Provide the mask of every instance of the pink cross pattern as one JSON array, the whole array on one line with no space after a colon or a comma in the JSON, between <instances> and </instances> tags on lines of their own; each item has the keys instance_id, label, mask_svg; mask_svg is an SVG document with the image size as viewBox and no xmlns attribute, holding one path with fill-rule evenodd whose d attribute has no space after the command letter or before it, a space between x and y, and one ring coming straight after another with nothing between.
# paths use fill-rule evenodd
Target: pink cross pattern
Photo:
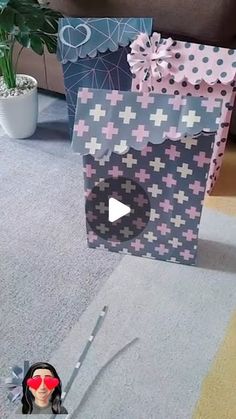
<instances>
[{"instance_id":1,"label":"pink cross pattern","mask_svg":"<svg viewBox=\"0 0 236 419\"><path fill-rule=\"evenodd\" d=\"M140 169L140 171L135 173L135 177L139 179L140 183L145 183L146 181L146 180L150 179L150 175L148 173L147 174L145 169L144 169Z\"/></svg>"},{"instance_id":2,"label":"pink cross pattern","mask_svg":"<svg viewBox=\"0 0 236 419\"><path fill-rule=\"evenodd\" d=\"M115 191L112 191L111 197L112 197L120 201L122 200L122 196L117 193L119 192Z\"/></svg>"},{"instance_id":3,"label":"pink cross pattern","mask_svg":"<svg viewBox=\"0 0 236 419\"><path fill-rule=\"evenodd\" d=\"M210 158L206 157L206 153L204 152L200 152L199 154L194 156L193 159L193 160L197 162L197 166L200 167L204 167L204 164L209 164L211 160Z\"/></svg>"},{"instance_id":4,"label":"pink cross pattern","mask_svg":"<svg viewBox=\"0 0 236 419\"><path fill-rule=\"evenodd\" d=\"M97 240L98 236L92 231L89 231L88 235L87 233L87 239L89 243L92 243Z\"/></svg>"},{"instance_id":5,"label":"pink cross pattern","mask_svg":"<svg viewBox=\"0 0 236 419\"><path fill-rule=\"evenodd\" d=\"M168 235L171 231L167 226L167 224L163 223L159 226L157 226L157 230L160 231L161 235L166 235L168 232Z\"/></svg>"},{"instance_id":6,"label":"pink cross pattern","mask_svg":"<svg viewBox=\"0 0 236 419\"><path fill-rule=\"evenodd\" d=\"M169 200L165 199L164 201L160 203L160 207L163 208L163 211L168 213L171 210L173 210L173 206L171 205Z\"/></svg>"},{"instance_id":7,"label":"pink cross pattern","mask_svg":"<svg viewBox=\"0 0 236 419\"><path fill-rule=\"evenodd\" d=\"M92 211L88 211L87 215L86 216L87 220L90 222L92 222L97 219L97 216L93 214L93 212Z\"/></svg>"},{"instance_id":8,"label":"pink cross pattern","mask_svg":"<svg viewBox=\"0 0 236 419\"><path fill-rule=\"evenodd\" d=\"M112 247L116 247L119 243L120 245L120 243L117 238L117 236L113 235L112 236L108 241L111 245Z\"/></svg>"},{"instance_id":9,"label":"pink cross pattern","mask_svg":"<svg viewBox=\"0 0 236 419\"><path fill-rule=\"evenodd\" d=\"M141 156L148 156L146 155L150 152L152 152L152 147L150 146L145 146L141 151Z\"/></svg>"},{"instance_id":10,"label":"pink cross pattern","mask_svg":"<svg viewBox=\"0 0 236 419\"><path fill-rule=\"evenodd\" d=\"M169 252L165 245L163 244L161 244L157 247L155 247L155 250L157 250L159 254L159 255L164 256L166 252L167 253Z\"/></svg>"},{"instance_id":11,"label":"pink cross pattern","mask_svg":"<svg viewBox=\"0 0 236 419\"><path fill-rule=\"evenodd\" d=\"M88 132L89 130L89 126L85 125L85 121L83 120L79 120L78 124L75 124L74 127L74 131L77 132L77 136L83 136L84 132Z\"/></svg>"},{"instance_id":12,"label":"pink cross pattern","mask_svg":"<svg viewBox=\"0 0 236 419\"><path fill-rule=\"evenodd\" d=\"M166 176L162 177L162 181L167 184L165 185L169 188L177 184L176 180L174 178L173 180L173 175L169 173L168 173L166 177L164 177Z\"/></svg>"},{"instance_id":13,"label":"pink cross pattern","mask_svg":"<svg viewBox=\"0 0 236 419\"><path fill-rule=\"evenodd\" d=\"M173 98L170 98L168 101L169 104L173 105L173 110L180 110L181 106L184 105L185 107L186 103L186 99L182 98L181 95L177 95Z\"/></svg>"},{"instance_id":14,"label":"pink cross pattern","mask_svg":"<svg viewBox=\"0 0 236 419\"><path fill-rule=\"evenodd\" d=\"M148 201L144 196L143 194L139 194L137 195L139 196L134 198L134 202L136 202L137 203L139 207L143 207L143 205L148 203Z\"/></svg>"},{"instance_id":15,"label":"pink cross pattern","mask_svg":"<svg viewBox=\"0 0 236 419\"><path fill-rule=\"evenodd\" d=\"M189 229L187 231L182 233L183 237L185 237L187 241L191 241L197 238L197 236L198 235L194 234L193 230Z\"/></svg>"},{"instance_id":16,"label":"pink cross pattern","mask_svg":"<svg viewBox=\"0 0 236 419\"><path fill-rule=\"evenodd\" d=\"M181 137L181 132L178 132L176 127L172 126L170 126L169 131L165 131L164 133L164 137L165 137L169 138L173 140L173 139L177 139Z\"/></svg>"},{"instance_id":17,"label":"pink cross pattern","mask_svg":"<svg viewBox=\"0 0 236 419\"><path fill-rule=\"evenodd\" d=\"M154 102L154 97L151 97L148 93L144 93L142 94L137 96L137 102L140 103L141 103L141 108L146 109L148 108L149 104L153 104Z\"/></svg>"},{"instance_id":18,"label":"pink cross pattern","mask_svg":"<svg viewBox=\"0 0 236 419\"><path fill-rule=\"evenodd\" d=\"M113 135L117 135L119 130L117 130L119 129L114 127L114 123L112 122L108 122L107 126L102 128L102 133L106 135L106 139L111 140L113 136Z\"/></svg>"},{"instance_id":19,"label":"pink cross pattern","mask_svg":"<svg viewBox=\"0 0 236 419\"><path fill-rule=\"evenodd\" d=\"M194 195L199 195L200 192L204 192L205 188L203 186L202 187L200 182L196 180L194 183L189 185L189 188L192 190Z\"/></svg>"},{"instance_id":20,"label":"pink cross pattern","mask_svg":"<svg viewBox=\"0 0 236 419\"><path fill-rule=\"evenodd\" d=\"M169 159L175 161L176 158L179 157L180 157L180 153L177 149L175 145L171 145L170 148L169 148L165 150L165 154L169 156Z\"/></svg>"},{"instance_id":21,"label":"pink cross pattern","mask_svg":"<svg viewBox=\"0 0 236 419\"><path fill-rule=\"evenodd\" d=\"M190 252L188 249L183 250L185 251L180 252L180 255L183 256L184 260L188 260L187 261L194 258L194 257Z\"/></svg>"},{"instance_id":22,"label":"pink cross pattern","mask_svg":"<svg viewBox=\"0 0 236 419\"><path fill-rule=\"evenodd\" d=\"M108 171L108 174L115 178L116 178L123 175L123 171L119 170L119 167L117 166L113 166L111 170Z\"/></svg>"},{"instance_id":23,"label":"pink cross pattern","mask_svg":"<svg viewBox=\"0 0 236 419\"><path fill-rule=\"evenodd\" d=\"M82 90L78 92L78 96L81 100L81 103L86 104L87 104L88 100L93 98L93 93L89 91L89 89L87 88L83 88Z\"/></svg>"},{"instance_id":24,"label":"pink cross pattern","mask_svg":"<svg viewBox=\"0 0 236 419\"><path fill-rule=\"evenodd\" d=\"M149 134L149 131L145 130L145 126L143 125L138 125L138 128L136 130L132 130L132 136L136 137L136 141L138 142L142 142L145 137L148 138Z\"/></svg>"},{"instance_id":25,"label":"pink cross pattern","mask_svg":"<svg viewBox=\"0 0 236 419\"><path fill-rule=\"evenodd\" d=\"M92 165L90 164L86 164L85 168L83 170L86 175L87 178L91 178L95 173L96 175L96 169L93 169Z\"/></svg>"},{"instance_id":26,"label":"pink cross pattern","mask_svg":"<svg viewBox=\"0 0 236 419\"><path fill-rule=\"evenodd\" d=\"M122 101L123 99L123 95L121 94L116 90L112 90L112 92L111 93L107 93L106 98L107 100L111 100L110 101L111 106L116 106L118 101Z\"/></svg>"},{"instance_id":27,"label":"pink cross pattern","mask_svg":"<svg viewBox=\"0 0 236 419\"><path fill-rule=\"evenodd\" d=\"M145 227L145 224L139 216L137 219L132 222L134 226L135 224L136 228L141 230L141 229Z\"/></svg>"},{"instance_id":28,"label":"pink cross pattern","mask_svg":"<svg viewBox=\"0 0 236 419\"><path fill-rule=\"evenodd\" d=\"M84 195L87 200L92 201L92 200L97 198L97 194L91 192L91 189L86 189L84 193Z\"/></svg>"},{"instance_id":29,"label":"pink cross pattern","mask_svg":"<svg viewBox=\"0 0 236 419\"><path fill-rule=\"evenodd\" d=\"M221 105L220 101L215 99L214 96L210 96L206 99L202 100L201 105L205 107L206 107L207 112L213 112L214 110L214 108L218 108L222 106Z\"/></svg>"},{"instance_id":30,"label":"pink cross pattern","mask_svg":"<svg viewBox=\"0 0 236 419\"><path fill-rule=\"evenodd\" d=\"M141 242L140 239L136 239L135 241L131 243L131 247L132 247L136 250L134 251L139 251L144 248L144 246Z\"/></svg>"},{"instance_id":31,"label":"pink cross pattern","mask_svg":"<svg viewBox=\"0 0 236 419\"><path fill-rule=\"evenodd\" d=\"M200 217L200 212L197 211L196 207L191 206L191 208L185 210L185 213L188 214L191 219L195 219L196 217Z\"/></svg>"}]
</instances>

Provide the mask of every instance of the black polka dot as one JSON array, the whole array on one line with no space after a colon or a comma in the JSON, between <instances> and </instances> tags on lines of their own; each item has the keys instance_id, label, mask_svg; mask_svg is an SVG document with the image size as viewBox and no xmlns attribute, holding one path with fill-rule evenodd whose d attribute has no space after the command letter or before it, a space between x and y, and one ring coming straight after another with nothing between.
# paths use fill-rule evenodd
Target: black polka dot
<instances>
[{"instance_id":1,"label":"black polka dot","mask_svg":"<svg viewBox=\"0 0 236 419\"><path fill-rule=\"evenodd\" d=\"M228 52L229 55L233 55L234 53L234 49L230 49Z\"/></svg>"},{"instance_id":2,"label":"black polka dot","mask_svg":"<svg viewBox=\"0 0 236 419\"><path fill-rule=\"evenodd\" d=\"M179 68L180 71L183 71L184 69L184 65L180 65Z\"/></svg>"},{"instance_id":3,"label":"black polka dot","mask_svg":"<svg viewBox=\"0 0 236 419\"><path fill-rule=\"evenodd\" d=\"M138 48L140 49L140 52L144 52L146 50L142 47Z\"/></svg>"},{"instance_id":4,"label":"black polka dot","mask_svg":"<svg viewBox=\"0 0 236 419\"><path fill-rule=\"evenodd\" d=\"M219 141L216 143L218 147L219 145L220 147L221 142Z\"/></svg>"},{"instance_id":5,"label":"black polka dot","mask_svg":"<svg viewBox=\"0 0 236 419\"><path fill-rule=\"evenodd\" d=\"M220 168L219 165L216 169L217 172Z\"/></svg>"},{"instance_id":6,"label":"black polka dot","mask_svg":"<svg viewBox=\"0 0 236 419\"><path fill-rule=\"evenodd\" d=\"M136 74L132 74L132 78L135 79L136 78Z\"/></svg>"},{"instance_id":7,"label":"black polka dot","mask_svg":"<svg viewBox=\"0 0 236 419\"><path fill-rule=\"evenodd\" d=\"M220 48L218 47L214 47L213 50L215 52L219 52Z\"/></svg>"},{"instance_id":8,"label":"black polka dot","mask_svg":"<svg viewBox=\"0 0 236 419\"><path fill-rule=\"evenodd\" d=\"M209 68L206 72L207 75L211 75L212 74L212 70L210 69Z\"/></svg>"},{"instance_id":9,"label":"black polka dot","mask_svg":"<svg viewBox=\"0 0 236 419\"><path fill-rule=\"evenodd\" d=\"M224 96L228 93L224 90L222 90L221 93L222 96Z\"/></svg>"},{"instance_id":10,"label":"black polka dot","mask_svg":"<svg viewBox=\"0 0 236 419\"><path fill-rule=\"evenodd\" d=\"M218 65L222 65L223 64L223 60L222 59L218 59L217 62Z\"/></svg>"},{"instance_id":11,"label":"black polka dot","mask_svg":"<svg viewBox=\"0 0 236 419\"><path fill-rule=\"evenodd\" d=\"M206 45L201 44L200 46L199 44L199 50L204 50L205 46Z\"/></svg>"},{"instance_id":12,"label":"black polka dot","mask_svg":"<svg viewBox=\"0 0 236 419\"><path fill-rule=\"evenodd\" d=\"M232 109L233 111L233 106L228 102L229 103L225 103L227 104L225 105L227 109L231 111Z\"/></svg>"},{"instance_id":13,"label":"black polka dot","mask_svg":"<svg viewBox=\"0 0 236 419\"><path fill-rule=\"evenodd\" d=\"M174 79L170 79L169 82L169 84L174 84Z\"/></svg>"},{"instance_id":14,"label":"black polka dot","mask_svg":"<svg viewBox=\"0 0 236 419\"><path fill-rule=\"evenodd\" d=\"M234 61L232 65L234 69L236 66L236 61L235 62Z\"/></svg>"},{"instance_id":15,"label":"black polka dot","mask_svg":"<svg viewBox=\"0 0 236 419\"><path fill-rule=\"evenodd\" d=\"M208 89L207 89L209 93L212 93L213 92L213 88L212 87L208 87Z\"/></svg>"},{"instance_id":16,"label":"black polka dot","mask_svg":"<svg viewBox=\"0 0 236 419\"><path fill-rule=\"evenodd\" d=\"M190 56L189 54L189 60L192 61L193 61L195 57L192 53Z\"/></svg>"},{"instance_id":17,"label":"black polka dot","mask_svg":"<svg viewBox=\"0 0 236 419\"><path fill-rule=\"evenodd\" d=\"M175 56L176 59L178 59L182 56L181 55L180 53L176 53Z\"/></svg>"},{"instance_id":18,"label":"black polka dot","mask_svg":"<svg viewBox=\"0 0 236 419\"><path fill-rule=\"evenodd\" d=\"M219 155L217 156L222 157L223 155L223 153L219 153Z\"/></svg>"},{"instance_id":19,"label":"black polka dot","mask_svg":"<svg viewBox=\"0 0 236 419\"><path fill-rule=\"evenodd\" d=\"M140 86L138 83L136 86L137 91L138 89L139 91Z\"/></svg>"},{"instance_id":20,"label":"black polka dot","mask_svg":"<svg viewBox=\"0 0 236 419\"><path fill-rule=\"evenodd\" d=\"M205 57L201 60L205 63L207 63L209 60L209 58L207 57Z\"/></svg>"},{"instance_id":21,"label":"black polka dot","mask_svg":"<svg viewBox=\"0 0 236 419\"><path fill-rule=\"evenodd\" d=\"M146 43L146 45L149 49L150 48L150 44L148 40Z\"/></svg>"},{"instance_id":22,"label":"black polka dot","mask_svg":"<svg viewBox=\"0 0 236 419\"><path fill-rule=\"evenodd\" d=\"M222 72L220 76L223 78L227 76L227 73L226 72Z\"/></svg>"},{"instance_id":23,"label":"black polka dot","mask_svg":"<svg viewBox=\"0 0 236 419\"><path fill-rule=\"evenodd\" d=\"M187 86L187 82L185 81L183 81L182 84L183 87L186 87Z\"/></svg>"},{"instance_id":24,"label":"black polka dot","mask_svg":"<svg viewBox=\"0 0 236 419\"><path fill-rule=\"evenodd\" d=\"M172 67L171 63L168 63L168 69L171 69Z\"/></svg>"},{"instance_id":25,"label":"black polka dot","mask_svg":"<svg viewBox=\"0 0 236 419\"><path fill-rule=\"evenodd\" d=\"M226 141L226 138L222 138L221 141L223 143L227 142Z\"/></svg>"},{"instance_id":26,"label":"black polka dot","mask_svg":"<svg viewBox=\"0 0 236 419\"><path fill-rule=\"evenodd\" d=\"M162 88L162 93L166 93L167 91L167 89L166 88Z\"/></svg>"},{"instance_id":27,"label":"black polka dot","mask_svg":"<svg viewBox=\"0 0 236 419\"><path fill-rule=\"evenodd\" d=\"M190 48L191 46L192 45L188 42L185 43L185 48Z\"/></svg>"},{"instance_id":28,"label":"black polka dot","mask_svg":"<svg viewBox=\"0 0 236 419\"><path fill-rule=\"evenodd\" d=\"M179 91L177 90L175 90L174 93L174 95L179 95Z\"/></svg>"},{"instance_id":29,"label":"black polka dot","mask_svg":"<svg viewBox=\"0 0 236 419\"><path fill-rule=\"evenodd\" d=\"M196 67L195 66L192 70L193 73L197 73L198 72L198 68Z\"/></svg>"},{"instance_id":30,"label":"black polka dot","mask_svg":"<svg viewBox=\"0 0 236 419\"><path fill-rule=\"evenodd\" d=\"M193 87L197 90L201 89L200 88L200 85L198 84L197 84Z\"/></svg>"},{"instance_id":31,"label":"black polka dot","mask_svg":"<svg viewBox=\"0 0 236 419\"><path fill-rule=\"evenodd\" d=\"M192 94L191 93L187 93L187 96L192 96Z\"/></svg>"}]
</instances>

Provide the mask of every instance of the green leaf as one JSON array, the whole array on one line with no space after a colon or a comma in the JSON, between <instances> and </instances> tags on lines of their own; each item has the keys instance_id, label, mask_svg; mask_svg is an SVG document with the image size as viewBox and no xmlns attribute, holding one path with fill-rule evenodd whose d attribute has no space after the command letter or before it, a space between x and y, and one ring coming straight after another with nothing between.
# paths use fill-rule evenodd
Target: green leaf
<instances>
[{"instance_id":1,"label":"green leaf","mask_svg":"<svg viewBox=\"0 0 236 419\"><path fill-rule=\"evenodd\" d=\"M57 39L56 35L54 38L51 36L46 35L48 34L40 34L40 36L42 40L46 46L49 53L56 53L57 47Z\"/></svg>"},{"instance_id":2,"label":"green leaf","mask_svg":"<svg viewBox=\"0 0 236 419\"><path fill-rule=\"evenodd\" d=\"M11 32L14 28L14 23L15 17L14 12L9 8L5 8L0 15L0 28L8 32Z\"/></svg>"},{"instance_id":3,"label":"green leaf","mask_svg":"<svg viewBox=\"0 0 236 419\"><path fill-rule=\"evenodd\" d=\"M0 0L0 10L5 8L6 7L10 0Z\"/></svg>"},{"instance_id":4,"label":"green leaf","mask_svg":"<svg viewBox=\"0 0 236 419\"><path fill-rule=\"evenodd\" d=\"M21 33L16 36L16 40L24 47L29 48L30 46L30 37L28 33Z\"/></svg>"},{"instance_id":5,"label":"green leaf","mask_svg":"<svg viewBox=\"0 0 236 419\"><path fill-rule=\"evenodd\" d=\"M30 39L30 45L34 52L35 52L40 55L42 55L44 51L43 44L39 36L31 34Z\"/></svg>"}]
</instances>

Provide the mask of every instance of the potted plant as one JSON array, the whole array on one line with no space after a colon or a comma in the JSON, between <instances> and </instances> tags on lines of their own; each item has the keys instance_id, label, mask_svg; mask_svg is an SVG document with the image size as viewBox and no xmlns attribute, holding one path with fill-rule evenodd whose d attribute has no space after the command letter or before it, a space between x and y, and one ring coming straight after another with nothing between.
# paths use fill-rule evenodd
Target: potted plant
<instances>
[{"instance_id":1,"label":"potted plant","mask_svg":"<svg viewBox=\"0 0 236 419\"><path fill-rule=\"evenodd\" d=\"M13 59L13 51L15 43L18 42L21 46L20 53L24 47L31 48L35 53L43 55L45 46L50 53L55 53L57 45L58 19L61 15L57 12L50 9L43 3L36 0L0 0L0 70L1 74L0 79L0 123L7 134L12 138L26 138L31 136L34 132L36 128L38 116L38 107L37 82L33 77L22 74L17 74L17 61L14 66Z\"/></svg>"}]
</instances>

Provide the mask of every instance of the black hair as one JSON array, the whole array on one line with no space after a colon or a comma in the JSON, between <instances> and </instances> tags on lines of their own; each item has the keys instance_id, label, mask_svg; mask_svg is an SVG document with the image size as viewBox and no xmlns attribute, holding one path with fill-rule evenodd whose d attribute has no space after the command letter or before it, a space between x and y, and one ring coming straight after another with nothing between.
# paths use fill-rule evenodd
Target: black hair
<instances>
[{"instance_id":1,"label":"black hair","mask_svg":"<svg viewBox=\"0 0 236 419\"><path fill-rule=\"evenodd\" d=\"M33 410L33 405L34 397L32 393L27 385L27 380L33 377L35 370L40 369L47 369L51 371L53 375L53 377L58 379L60 384L56 387L51 395L50 401L51 405L52 413L59 414L61 413L61 381L55 369L51 364L44 362L39 362L32 365L27 372L22 382L23 394L21 401L22 403L22 414L31 414Z\"/></svg>"}]
</instances>

